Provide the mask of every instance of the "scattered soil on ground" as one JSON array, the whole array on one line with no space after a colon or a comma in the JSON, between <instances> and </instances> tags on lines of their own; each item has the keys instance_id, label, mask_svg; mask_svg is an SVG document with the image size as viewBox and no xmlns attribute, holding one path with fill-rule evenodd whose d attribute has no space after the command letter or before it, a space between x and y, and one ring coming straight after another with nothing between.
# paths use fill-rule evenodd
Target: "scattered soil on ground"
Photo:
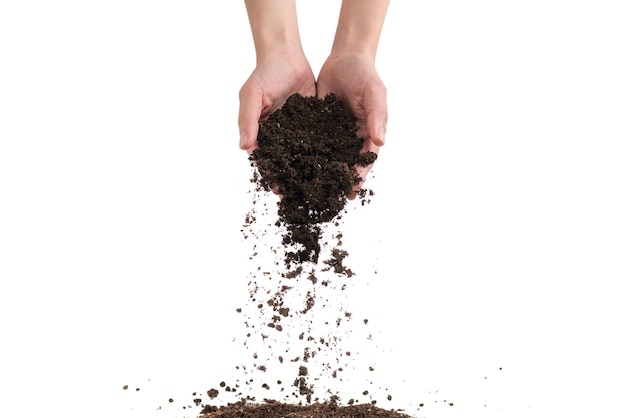
<instances>
[{"instance_id":1,"label":"scattered soil on ground","mask_svg":"<svg viewBox=\"0 0 626 418\"><path fill-rule=\"evenodd\" d=\"M201 417L212 418L329 418L408 418L409 416L399 412L382 409L369 404L365 405L341 406L332 403L314 404L303 406L293 405L276 402L269 402L262 404L247 405L245 404L237 404L219 408L206 408L202 412Z\"/></svg>"}]
</instances>

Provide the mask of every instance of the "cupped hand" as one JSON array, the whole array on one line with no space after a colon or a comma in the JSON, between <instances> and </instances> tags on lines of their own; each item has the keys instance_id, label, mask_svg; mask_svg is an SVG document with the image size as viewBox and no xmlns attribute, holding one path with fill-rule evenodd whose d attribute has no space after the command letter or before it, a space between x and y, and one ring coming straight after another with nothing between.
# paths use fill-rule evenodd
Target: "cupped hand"
<instances>
[{"instance_id":1,"label":"cupped hand","mask_svg":"<svg viewBox=\"0 0 626 418\"><path fill-rule=\"evenodd\" d=\"M357 135L365 140L361 152L371 151L378 154L380 148L384 143L388 115L387 110L386 89L375 68L373 59L365 54L356 54L352 55L330 56L321 68L317 83L317 98L323 98L330 93L334 93L338 99L343 102L347 109L356 119L358 128ZM367 174L373 166L369 165L365 167L357 166L357 172L362 180L348 197L353 200L357 195Z\"/></svg>"},{"instance_id":2,"label":"cupped hand","mask_svg":"<svg viewBox=\"0 0 626 418\"><path fill-rule=\"evenodd\" d=\"M306 96L315 96L316 92L315 77L307 60L304 56L295 58L293 54L279 53L260 61L240 90L239 95L240 104L238 120L240 135L240 148L250 154L258 147L257 138L259 123L264 122L271 113L281 107L290 96L296 93Z\"/></svg>"}]
</instances>

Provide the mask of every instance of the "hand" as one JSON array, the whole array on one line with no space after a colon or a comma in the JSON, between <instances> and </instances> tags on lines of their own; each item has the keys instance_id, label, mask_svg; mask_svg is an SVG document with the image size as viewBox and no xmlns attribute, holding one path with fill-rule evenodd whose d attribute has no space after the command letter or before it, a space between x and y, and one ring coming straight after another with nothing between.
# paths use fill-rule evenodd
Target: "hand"
<instances>
[{"instance_id":1,"label":"hand","mask_svg":"<svg viewBox=\"0 0 626 418\"><path fill-rule=\"evenodd\" d=\"M378 154L380 146L384 145L387 117L386 89L375 68L373 59L368 54L356 54L347 55L331 55L323 65L318 78L317 87L317 98L323 98L329 93L334 93L339 100L343 102L347 109L356 119L358 128L357 135L365 140L363 145L362 152L370 151ZM367 174L373 166L369 165L365 167L357 166L356 170L362 180L355 188L352 194L347 197L353 200L357 195Z\"/></svg>"},{"instance_id":2,"label":"hand","mask_svg":"<svg viewBox=\"0 0 626 418\"><path fill-rule=\"evenodd\" d=\"M257 63L256 67L242 87L239 93L240 104L238 121L240 133L240 148L251 154L258 146L257 140L258 124L264 122L271 113L281 107L292 94L298 93L304 96L315 96L316 90L315 77L308 62L304 56L294 59L293 54L278 53L269 57L265 57Z\"/></svg>"}]
</instances>

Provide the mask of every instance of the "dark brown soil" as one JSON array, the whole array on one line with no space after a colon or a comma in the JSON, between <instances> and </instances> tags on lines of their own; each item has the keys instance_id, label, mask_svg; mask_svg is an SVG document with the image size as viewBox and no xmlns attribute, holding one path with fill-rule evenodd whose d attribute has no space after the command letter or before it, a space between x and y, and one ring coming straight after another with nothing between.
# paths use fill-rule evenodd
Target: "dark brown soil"
<instances>
[{"instance_id":1,"label":"dark brown soil","mask_svg":"<svg viewBox=\"0 0 626 418\"><path fill-rule=\"evenodd\" d=\"M202 411L201 417L211 418L215 417L226 418L376 418L408 418L409 416L399 412L382 409L370 404L346 406L338 406L332 403L314 404L303 406L294 405L275 402L265 402L267 403L249 405L242 403L219 408L213 407L209 407Z\"/></svg>"},{"instance_id":2,"label":"dark brown soil","mask_svg":"<svg viewBox=\"0 0 626 418\"><path fill-rule=\"evenodd\" d=\"M286 263L317 262L320 249L320 223L332 221L345 208L347 198L353 194L361 179L356 172L355 165L366 166L376 161L377 155L371 152L361 153L364 139L358 137L355 119L344 111L343 106L332 93L324 99L302 96L297 94L290 97L282 108L276 111L259 127L258 140L259 147L253 152L251 159L257 167L262 179L261 186L276 191L281 197L278 210L279 222L288 228L282 243L295 249L286 254ZM362 199L367 191L361 191Z\"/></svg>"}]
</instances>

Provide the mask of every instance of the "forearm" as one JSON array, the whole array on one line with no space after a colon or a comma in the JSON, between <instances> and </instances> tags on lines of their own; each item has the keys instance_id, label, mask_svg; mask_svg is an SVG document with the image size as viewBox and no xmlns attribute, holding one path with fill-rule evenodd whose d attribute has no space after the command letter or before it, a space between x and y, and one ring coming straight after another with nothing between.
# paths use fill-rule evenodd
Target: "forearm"
<instances>
[{"instance_id":1,"label":"forearm","mask_svg":"<svg viewBox=\"0 0 626 418\"><path fill-rule=\"evenodd\" d=\"M343 0L341 8L339 20L331 54L360 53L366 54L373 60L375 58L382 29L389 3L389 0Z\"/></svg>"},{"instance_id":2,"label":"forearm","mask_svg":"<svg viewBox=\"0 0 626 418\"><path fill-rule=\"evenodd\" d=\"M256 51L257 63L267 58L276 53L299 54L303 54L300 38L297 17L295 0L245 0L245 2Z\"/></svg>"}]
</instances>

